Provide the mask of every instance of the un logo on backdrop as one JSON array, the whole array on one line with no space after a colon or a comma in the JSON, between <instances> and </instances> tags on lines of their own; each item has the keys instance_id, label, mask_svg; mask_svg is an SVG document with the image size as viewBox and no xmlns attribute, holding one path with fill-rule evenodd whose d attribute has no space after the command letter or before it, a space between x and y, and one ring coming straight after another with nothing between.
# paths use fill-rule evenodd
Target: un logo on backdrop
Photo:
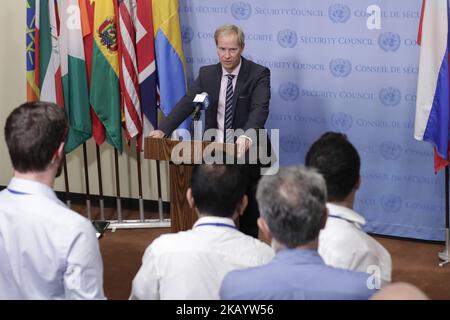
<instances>
[{"instance_id":1,"label":"un logo on backdrop","mask_svg":"<svg viewBox=\"0 0 450 320\"><path fill-rule=\"evenodd\" d=\"M394 87L385 87L387 88L382 88L379 93L379 98L382 104L386 106L396 106L400 103L401 99L401 91Z\"/></svg>"},{"instance_id":2,"label":"un logo on backdrop","mask_svg":"<svg viewBox=\"0 0 450 320\"><path fill-rule=\"evenodd\" d=\"M346 132L352 127L353 123L353 119L351 115L347 113L343 113L341 112L339 113L335 113L331 115L331 127L335 130L339 132Z\"/></svg>"},{"instance_id":3,"label":"un logo on backdrop","mask_svg":"<svg viewBox=\"0 0 450 320\"><path fill-rule=\"evenodd\" d=\"M338 78L341 77L346 77L351 73L352 69L352 65L350 61L351 60L338 58L330 61L329 66L330 71L333 76Z\"/></svg>"},{"instance_id":4,"label":"un logo on backdrop","mask_svg":"<svg viewBox=\"0 0 450 320\"><path fill-rule=\"evenodd\" d=\"M397 33L387 32L385 33L381 33L378 38L378 43L381 49L387 52L390 51L394 52L395 51L399 49L401 42L400 35Z\"/></svg>"},{"instance_id":5,"label":"un logo on backdrop","mask_svg":"<svg viewBox=\"0 0 450 320\"><path fill-rule=\"evenodd\" d=\"M231 12L233 17L237 20L244 20L248 19L251 15L252 9L250 4L246 2L240 1L236 2L234 2L231 6Z\"/></svg>"},{"instance_id":6,"label":"un logo on backdrop","mask_svg":"<svg viewBox=\"0 0 450 320\"><path fill-rule=\"evenodd\" d=\"M399 212L402 206L402 198L399 196L393 194L390 194L386 195L382 195L381 200L381 205L384 211L390 213L395 213Z\"/></svg>"},{"instance_id":7,"label":"un logo on backdrop","mask_svg":"<svg viewBox=\"0 0 450 320\"><path fill-rule=\"evenodd\" d=\"M347 5L341 4L334 4L329 7L328 11L328 15L330 19L333 23L344 23L348 21L351 15L351 11L349 7Z\"/></svg>"},{"instance_id":8,"label":"un logo on backdrop","mask_svg":"<svg viewBox=\"0 0 450 320\"><path fill-rule=\"evenodd\" d=\"M286 152L292 153L297 152L300 150L301 145L301 141L299 137L294 135L287 135L280 138L280 145L283 151Z\"/></svg>"},{"instance_id":9,"label":"un logo on backdrop","mask_svg":"<svg viewBox=\"0 0 450 320\"><path fill-rule=\"evenodd\" d=\"M401 145L391 141L386 141L380 144L380 152L383 158L387 160L397 160L401 157L402 153L402 149Z\"/></svg>"},{"instance_id":10,"label":"un logo on backdrop","mask_svg":"<svg viewBox=\"0 0 450 320\"><path fill-rule=\"evenodd\" d=\"M187 26L183 26L183 24L180 29L181 33L182 42L185 43L190 43L192 40L194 36L194 32L193 29Z\"/></svg>"},{"instance_id":11,"label":"un logo on backdrop","mask_svg":"<svg viewBox=\"0 0 450 320\"><path fill-rule=\"evenodd\" d=\"M297 42L297 35L295 31L289 29L285 29L278 32L277 37L278 42L281 47L286 48L292 48L296 46Z\"/></svg>"},{"instance_id":12,"label":"un logo on backdrop","mask_svg":"<svg viewBox=\"0 0 450 320\"><path fill-rule=\"evenodd\" d=\"M286 101L296 101L299 95L299 89L296 83L290 82L285 82L279 85L279 94L282 99Z\"/></svg>"}]
</instances>

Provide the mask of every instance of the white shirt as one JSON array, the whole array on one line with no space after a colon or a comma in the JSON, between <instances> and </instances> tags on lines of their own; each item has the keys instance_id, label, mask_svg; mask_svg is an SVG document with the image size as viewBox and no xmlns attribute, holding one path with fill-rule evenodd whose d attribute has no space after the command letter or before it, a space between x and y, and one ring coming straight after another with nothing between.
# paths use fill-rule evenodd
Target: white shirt
<instances>
[{"instance_id":1,"label":"white shirt","mask_svg":"<svg viewBox=\"0 0 450 320\"><path fill-rule=\"evenodd\" d=\"M365 219L349 208L329 203L327 205L329 213L325 228L320 232L319 239L319 253L322 257L327 265L345 269L358 271L375 274L373 269L369 268L371 266L378 266L381 278L381 286L391 281L392 264L391 257L388 251L379 243L362 230L361 226L365 224Z\"/></svg>"},{"instance_id":2,"label":"white shirt","mask_svg":"<svg viewBox=\"0 0 450 320\"><path fill-rule=\"evenodd\" d=\"M233 88L233 92L235 91L235 87L237 82L238 75L242 64L242 58L239 65L230 73L222 67L222 76L220 89L219 96L217 114L217 125L218 123L217 142L223 143L224 131L225 104L226 102L226 94L228 79L227 75L230 74L235 75L232 81Z\"/></svg>"},{"instance_id":3,"label":"white shirt","mask_svg":"<svg viewBox=\"0 0 450 320\"><path fill-rule=\"evenodd\" d=\"M163 235L158 238L146 249L141 267L132 283L131 299L173 299L177 300L194 299L219 299L219 291L222 280L227 273L233 270L256 266L267 263L273 258L274 252L268 245L235 229L232 219L209 216L200 218L194 225L192 230Z\"/></svg>"},{"instance_id":4,"label":"white shirt","mask_svg":"<svg viewBox=\"0 0 450 320\"><path fill-rule=\"evenodd\" d=\"M53 190L47 185L24 179L13 178L6 189L0 192L0 299L103 299L103 267L99 247L94 228L88 220L77 213L67 208L62 202L58 200Z\"/></svg>"}]
</instances>

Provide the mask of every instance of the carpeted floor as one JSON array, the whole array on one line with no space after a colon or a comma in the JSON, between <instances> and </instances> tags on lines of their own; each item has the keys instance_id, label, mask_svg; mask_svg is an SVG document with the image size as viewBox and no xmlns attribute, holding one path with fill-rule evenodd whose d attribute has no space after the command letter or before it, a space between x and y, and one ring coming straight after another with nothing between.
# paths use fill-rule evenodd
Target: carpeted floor
<instances>
[{"instance_id":1,"label":"carpeted floor","mask_svg":"<svg viewBox=\"0 0 450 320\"><path fill-rule=\"evenodd\" d=\"M443 244L422 241L384 237L376 237L386 248L391 254L393 261L393 281L404 281L409 282L419 287L432 299L450 299L450 264L443 267L438 266L439 261L437 254L445 248ZM118 229L114 232L108 230L100 241L100 246L104 264L104 288L106 296L110 299L128 299L131 289L131 281L140 267L142 255L147 247L156 237L171 230L167 228L159 228L157 229Z\"/></svg>"}]
</instances>

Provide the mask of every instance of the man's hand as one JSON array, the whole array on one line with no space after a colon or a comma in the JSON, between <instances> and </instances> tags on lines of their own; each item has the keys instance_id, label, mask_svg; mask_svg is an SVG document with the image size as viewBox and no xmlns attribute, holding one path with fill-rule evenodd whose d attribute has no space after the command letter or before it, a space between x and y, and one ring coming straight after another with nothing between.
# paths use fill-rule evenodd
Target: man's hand
<instances>
[{"instance_id":1,"label":"man's hand","mask_svg":"<svg viewBox=\"0 0 450 320\"><path fill-rule=\"evenodd\" d=\"M164 138L166 134L161 130L155 130L151 132L150 131L149 137L154 138Z\"/></svg>"},{"instance_id":2,"label":"man's hand","mask_svg":"<svg viewBox=\"0 0 450 320\"><path fill-rule=\"evenodd\" d=\"M252 140L248 137L243 135L239 137L236 142L237 148L237 157L242 157L245 153L251 146L252 144Z\"/></svg>"}]
</instances>

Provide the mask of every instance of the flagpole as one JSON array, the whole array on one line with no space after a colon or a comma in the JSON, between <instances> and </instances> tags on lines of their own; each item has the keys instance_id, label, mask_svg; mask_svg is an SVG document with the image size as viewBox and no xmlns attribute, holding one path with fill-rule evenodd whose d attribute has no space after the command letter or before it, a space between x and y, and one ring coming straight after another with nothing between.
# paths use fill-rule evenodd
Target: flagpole
<instances>
[{"instance_id":1,"label":"flagpole","mask_svg":"<svg viewBox=\"0 0 450 320\"><path fill-rule=\"evenodd\" d=\"M139 198L139 205L140 221L143 222L145 221L144 212L143 194L142 187L142 182L141 163L141 154L140 156L141 151L136 140L136 147L137 167L138 180Z\"/></svg>"},{"instance_id":2,"label":"flagpole","mask_svg":"<svg viewBox=\"0 0 450 320\"><path fill-rule=\"evenodd\" d=\"M86 193L86 202L87 218L90 220L92 220L91 213L91 202L90 197L89 180L88 167L87 156L87 152L86 143L83 143L83 150L84 170L85 177Z\"/></svg>"},{"instance_id":3,"label":"flagpole","mask_svg":"<svg viewBox=\"0 0 450 320\"><path fill-rule=\"evenodd\" d=\"M115 172L116 170L116 193L117 209L118 219L118 223L122 223L122 214L120 190L119 170L118 157L118 153L117 148L114 148Z\"/></svg>"},{"instance_id":4,"label":"flagpole","mask_svg":"<svg viewBox=\"0 0 450 320\"><path fill-rule=\"evenodd\" d=\"M163 222L163 205L161 195L161 182L160 165L160 161L156 159L157 180L157 184L158 198L158 206L159 218L160 222Z\"/></svg>"},{"instance_id":5,"label":"flagpole","mask_svg":"<svg viewBox=\"0 0 450 320\"><path fill-rule=\"evenodd\" d=\"M69 190L68 173L67 166L66 155L64 155L63 162L64 175L65 185L65 197L66 203L69 208L71 207L71 203L69 195Z\"/></svg>"},{"instance_id":6,"label":"flagpole","mask_svg":"<svg viewBox=\"0 0 450 320\"><path fill-rule=\"evenodd\" d=\"M96 148L97 166L98 174L99 192L99 196L100 214L100 218L103 222L105 220L104 209L103 189L102 182L102 170L101 166L100 149L99 145L96 144Z\"/></svg>"},{"instance_id":7,"label":"flagpole","mask_svg":"<svg viewBox=\"0 0 450 320\"><path fill-rule=\"evenodd\" d=\"M450 236L449 230L449 226L450 222L449 221L450 203L449 198L449 168L448 164L445 168L445 250L442 252L438 252L438 256L440 260L444 260L438 265L441 267L449 263L450 262L449 255L449 245L450 241L449 234Z\"/></svg>"}]
</instances>

